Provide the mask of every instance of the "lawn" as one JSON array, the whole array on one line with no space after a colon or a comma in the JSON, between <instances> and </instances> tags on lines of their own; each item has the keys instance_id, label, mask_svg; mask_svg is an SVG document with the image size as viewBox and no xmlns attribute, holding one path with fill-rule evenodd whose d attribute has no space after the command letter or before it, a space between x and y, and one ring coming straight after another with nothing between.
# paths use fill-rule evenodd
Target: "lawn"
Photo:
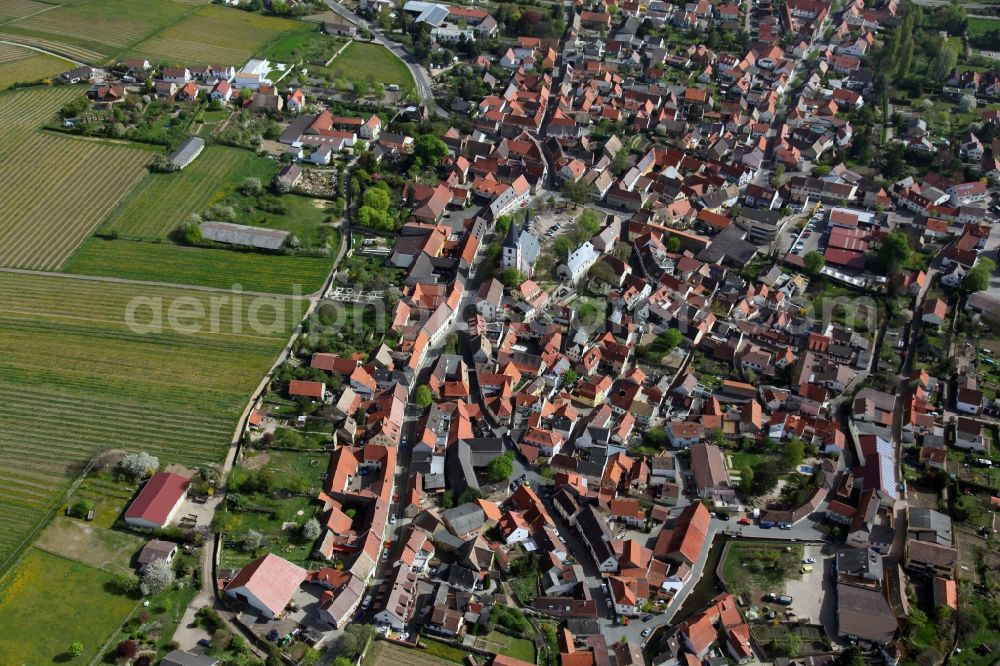
<instances>
[{"instance_id":1,"label":"lawn","mask_svg":"<svg viewBox=\"0 0 1000 666\"><path fill-rule=\"evenodd\" d=\"M117 480L112 474L105 472L91 472L78 486L63 508L70 506L77 501L84 500L93 502L95 517L89 524L102 527L109 528L114 525L135 493L136 485Z\"/></svg>"},{"instance_id":2,"label":"lawn","mask_svg":"<svg viewBox=\"0 0 1000 666\"><path fill-rule=\"evenodd\" d=\"M32 548L17 567L0 580L0 612L4 618L0 631L0 652L7 664L35 664L69 661L68 648L76 641L82 642L85 651L75 663L85 663L94 656L106 639L135 607L135 600L107 591L106 586L113 578L112 574Z\"/></svg>"},{"instance_id":3,"label":"lawn","mask_svg":"<svg viewBox=\"0 0 1000 666\"><path fill-rule=\"evenodd\" d=\"M45 270L56 269L96 227L107 214L146 173L146 167L154 155L148 150L104 142L64 137L38 131L37 127L49 120L53 113L82 91L80 87L63 87L26 89L0 95L0 153L5 157L0 163L0 219L5 220L0 230L0 265Z\"/></svg>"},{"instance_id":4,"label":"lawn","mask_svg":"<svg viewBox=\"0 0 1000 666\"><path fill-rule=\"evenodd\" d=\"M492 631L483 638L479 639L480 644L479 646L492 651L530 663L535 663L535 650L534 645L531 641L521 638L516 638L500 632ZM482 645L484 641L487 645Z\"/></svg>"},{"instance_id":5,"label":"lawn","mask_svg":"<svg viewBox=\"0 0 1000 666\"><path fill-rule=\"evenodd\" d=\"M27 83L50 77L72 68L72 64L68 60L40 53L29 49L7 44L0 44L0 89L6 88L15 83Z\"/></svg>"},{"instance_id":6,"label":"lawn","mask_svg":"<svg viewBox=\"0 0 1000 666\"><path fill-rule=\"evenodd\" d=\"M146 540L135 535L98 526L80 519L64 516L57 516L41 535L35 545L39 549L112 573L133 573L133 560L145 544Z\"/></svg>"},{"instance_id":7,"label":"lawn","mask_svg":"<svg viewBox=\"0 0 1000 666\"><path fill-rule=\"evenodd\" d=\"M798 544L789 545L779 544L758 544L733 541L730 546L723 564L722 573L732 591L736 594L751 593L755 591L783 593L785 580L791 576L798 576L803 554L803 547Z\"/></svg>"},{"instance_id":8,"label":"lawn","mask_svg":"<svg viewBox=\"0 0 1000 666\"><path fill-rule=\"evenodd\" d=\"M335 78L357 79L362 73L368 83L398 84L401 90L413 91L414 82L406 65L387 48L376 44L353 42L331 63L328 69Z\"/></svg>"},{"instance_id":9,"label":"lawn","mask_svg":"<svg viewBox=\"0 0 1000 666\"><path fill-rule=\"evenodd\" d=\"M189 64L195 62L208 62L241 66L267 44L286 31L300 29L304 24L298 21L265 16L261 14L213 5L203 5L195 9L191 14L142 42L132 45L130 51L132 55L145 57L152 61L177 64Z\"/></svg>"},{"instance_id":10,"label":"lawn","mask_svg":"<svg viewBox=\"0 0 1000 666\"><path fill-rule=\"evenodd\" d=\"M245 291L291 294L309 294L319 289L332 265L330 258L275 255L232 250L184 247L166 243L150 243L92 238L60 268L62 272L81 275L92 275L229 289L238 284Z\"/></svg>"},{"instance_id":11,"label":"lawn","mask_svg":"<svg viewBox=\"0 0 1000 666\"><path fill-rule=\"evenodd\" d=\"M422 654L428 654L446 661L461 664L466 664L465 660L470 653L439 640L431 638L424 634L420 636L419 642L427 647Z\"/></svg>"},{"instance_id":12,"label":"lawn","mask_svg":"<svg viewBox=\"0 0 1000 666\"><path fill-rule=\"evenodd\" d=\"M293 312L286 298L270 297L274 307L261 304L260 324L274 324L268 328L253 325L254 299L245 298L237 305L217 300L218 295L204 292L62 278L0 273L0 347L6 351L0 370L0 400L4 405L4 427L0 431L0 484L6 491L0 498L0 570L4 569L36 527L56 510L67 485L91 456L105 449L147 450L164 461L193 465L222 462L235 426L251 392L285 343L294 321L290 314L275 324L266 311L281 308ZM176 322L190 332L170 328L170 308L177 314L202 309L207 318L196 331L185 316ZM114 506L98 516L107 520L122 499L112 494ZM159 331L155 314L161 314ZM216 308L217 318L207 317Z\"/></svg>"},{"instance_id":13,"label":"lawn","mask_svg":"<svg viewBox=\"0 0 1000 666\"><path fill-rule=\"evenodd\" d=\"M285 33L275 40L262 50L262 55L273 62L290 63L298 63L325 64L340 47L345 43L345 39L327 35L323 33L319 26L311 23L302 28Z\"/></svg>"}]
</instances>

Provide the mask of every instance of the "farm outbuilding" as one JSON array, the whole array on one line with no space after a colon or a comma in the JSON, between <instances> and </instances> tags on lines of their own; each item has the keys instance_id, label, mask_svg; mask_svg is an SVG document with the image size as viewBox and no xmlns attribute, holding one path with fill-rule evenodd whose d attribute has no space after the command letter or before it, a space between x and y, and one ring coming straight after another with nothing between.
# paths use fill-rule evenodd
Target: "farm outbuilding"
<instances>
[{"instance_id":1,"label":"farm outbuilding","mask_svg":"<svg viewBox=\"0 0 1000 666\"><path fill-rule=\"evenodd\" d=\"M270 229L217 221L205 221L200 224L203 238L210 241L233 245L270 250L278 250L283 246L290 234L286 231Z\"/></svg>"},{"instance_id":2,"label":"farm outbuilding","mask_svg":"<svg viewBox=\"0 0 1000 666\"><path fill-rule=\"evenodd\" d=\"M200 155L205 146L204 140L199 137L189 137L179 148L170 155L170 160L178 169L182 169L189 165L196 158Z\"/></svg>"},{"instance_id":3,"label":"farm outbuilding","mask_svg":"<svg viewBox=\"0 0 1000 666\"><path fill-rule=\"evenodd\" d=\"M159 529L168 525L181 505L189 485L189 480L177 474L166 472L153 474L125 512L125 523L134 527Z\"/></svg>"}]
</instances>

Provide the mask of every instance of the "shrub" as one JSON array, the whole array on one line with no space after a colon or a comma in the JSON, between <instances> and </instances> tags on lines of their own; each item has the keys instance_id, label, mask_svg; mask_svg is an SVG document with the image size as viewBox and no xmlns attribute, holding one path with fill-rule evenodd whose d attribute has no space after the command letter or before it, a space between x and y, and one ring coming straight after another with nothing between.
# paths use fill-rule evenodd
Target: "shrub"
<instances>
[{"instance_id":1,"label":"shrub","mask_svg":"<svg viewBox=\"0 0 1000 666\"><path fill-rule=\"evenodd\" d=\"M72 505L70 511L70 515L78 518L85 519L94 508L94 503L89 500L81 500Z\"/></svg>"}]
</instances>

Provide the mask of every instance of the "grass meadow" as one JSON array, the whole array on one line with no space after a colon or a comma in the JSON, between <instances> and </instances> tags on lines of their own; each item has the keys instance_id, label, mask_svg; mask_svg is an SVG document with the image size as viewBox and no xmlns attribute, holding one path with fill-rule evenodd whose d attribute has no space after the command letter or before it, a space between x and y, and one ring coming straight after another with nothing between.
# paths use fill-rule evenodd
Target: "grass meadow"
<instances>
[{"instance_id":1,"label":"grass meadow","mask_svg":"<svg viewBox=\"0 0 1000 666\"><path fill-rule=\"evenodd\" d=\"M169 243L152 243L92 238L61 268L62 272L80 275L89 275L229 289L238 283L244 291L292 294L296 284L300 286L300 294L308 294L320 289L332 265L330 258L275 255L220 249L183 247Z\"/></svg>"},{"instance_id":2,"label":"grass meadow","mask_svg":"<svg viewBox=\"0 0 1000 666\"><path fill-rule=\"evenodd\" d=\"M399 85L401 90L413 90L415 84L409 71L405 64L387 48L377 44L353 42L331 62L327 69L335 78L362 79L371 83L394 84Z\"/></svg>"},{"instance_id":3,"label":"grass meadow","mask_svg":"<svg viewBox=\"0 0 1000 666\"><path fill-rule=\"evenodd\" d=\"M249 151L221 146L208 146L198 158L182 171L170 173L151 173L131 192L100 226L99 231L117 233L121 238L145 240L164 238L187 221L190 215L201 211L211 204L223 198L247 176L257 176L266 184L276 169L273 161L258 157Z\"/></svg>"},{"instance_id":4,"label":"grass meadow","mask_svg":"<svg viewBox=\"0 0 1000 666\"><path fill-rule=\"evenodd\" d=\"M113 574L32 548L17 568L10 571L0 581L0 610L5 620L0 627L0 651L6 664L36 664L71 661L68 651L72 643L79 641L85 646L81 657L72 662L84 664L94 657L104 641L136 606L136 600L107 591L105 586L113 579Z\"/></svg>"}]
</instances>

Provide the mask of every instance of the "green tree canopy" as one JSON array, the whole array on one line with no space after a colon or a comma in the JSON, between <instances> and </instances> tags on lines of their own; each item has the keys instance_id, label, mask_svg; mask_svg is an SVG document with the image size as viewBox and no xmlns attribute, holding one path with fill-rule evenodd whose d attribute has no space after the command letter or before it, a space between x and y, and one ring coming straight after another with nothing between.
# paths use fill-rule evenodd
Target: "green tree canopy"
<instances>
[{"instance_id":1,"label":"green tree canopy","mask_svg":"<svg viewBox=\"0 0 1000 666\"><path fill-rule=\"evenodd\" d=\"M666 346L668 351L673 349L679 345L683 341L683 336L679 330L674 328L670 328L663 333L661 337L665 346Z\"/></svg>"},{"instance_id":2,"label":"green tree canopy","mask_svg":"<svg viewBox=\"0 0 1000 666\"><path fill-rule=\"evenodd\" d=\"M420 408L425 408L431 405L434 400L433 395L430 389L427 385L421 385L416 388L414 395L414 401Z\"/></svg>"},{"instance_id":3,"label":"green tree canopy","mask_svg":"<svg viewBox=\"0 0 1000 666\"><path fill-rule=\"evenodd\" d=\"M564 183L562 189L562 194L575 204L583 204L593 200L595 195L595 188L593 183L580 179L576 180L569 180Z\"/></svg>"},{"instance_id":4,"label":"green tree canopy","mask_svg":"<svg viewBox=\"0 0 1000 666\"><path fill-rule=\"evenodd\" d=\"M513 456L509 451L499 456L489 463L486 470L487 476L491 482L495 483L509 479L512 475L514 470L513 461Z\"/></svg>"},{"instance_id":5,"label":"green tree canopy","mask_svg":"<svg viewBox=\"0 0 1000 666\"><path fill-rule=\"evenodd\" d=\"M901 232L887 234L874 258L872 269L884 275L890 275L898 271L901 265L908 261L911 255L911 249L906 235Z\"/></svg>"},{"instance_id":6,"label":"green tree canopy","mask_svg":"<svg viewBox=\"0 0 1000 666\"><path fill-rule=\"evenodd\" d=\"M976 265L965 277L962 282L961 287L964 292L971 293L981 291L988 289L990 277L995 269L995 265L993 261L988 258L984 257L979 259Z\"/></svg>"},{"instance_id":7,"label":"green tree canopy","mask_svg":"<svg viewBox=\"0 0 1000 666\"><path fill-rule=\"evenodd\" d=\"M418 137L414 140L414 149L413 153L415 157L420 159L423 164L435 167L439 166L448 153L448 146L439 138L431 134L425 134Z\"/></svg>"},{"instance_id":8,"label":"green tree canopy","mask_svg":"<svg viewBox=\"0 0 1000 666\"><path fill-rule=\"evenodd\" d=\"M362 197L363 205L368 206L379 211L388 211L391 204L391 198L388 191L382 188L369 188L364 193Z\"/></svg>"},{"instance_id":9,"label":"green tree canopy","mask_svg":"<svg viewBox=\"0 0 1000 666\"><path fill-rule=\"evenodd\" d=\"M797 437L793 437L788 443L782 454L782 462L787 471L797 468L803 462L805 451L805 445L803 441Z\"/></svg>"},{"instance_id":10,"label":"green tree canopy","mask_svg":"<svg viewBox=\"0 0 1000 666\"><path fill-rule=\"evenodd\" d=\"M825 265L825 258L818 251L810 251L804 255L803 259L807 272L814 277L819 275Z\"/></svg>"},{"instance_id":11,"label":"green tree canopy","mask_svg":"<svg viewBox=\"0 0 1000 666\"><path fill-rule=\"evenodd\" d=\"M517 287L527 279L525 275L515 268L511 267L506 269L500 274L499 279L503 284L509 288Z\"/></svg>"},{"instance_id":12,"label":"green tree canopy","mask_svg":"<svg viewBox=\"0 0 1000 666\"><path fill-rule=\"evenodd\" d=\"M957 63L958 58L958 54L954 47L948 42L944 42L929 65L928 70L928 74L935 82L943 82L951 75Z\"/></svg>"}]
</instances>

